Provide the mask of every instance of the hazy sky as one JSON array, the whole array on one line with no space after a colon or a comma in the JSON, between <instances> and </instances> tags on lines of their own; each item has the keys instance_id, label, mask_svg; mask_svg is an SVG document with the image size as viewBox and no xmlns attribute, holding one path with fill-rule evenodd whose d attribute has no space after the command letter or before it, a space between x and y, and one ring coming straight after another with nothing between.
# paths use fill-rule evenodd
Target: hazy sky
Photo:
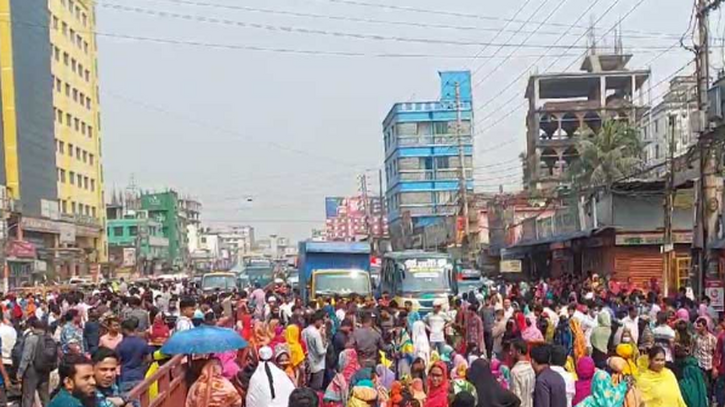
<instances>
[{"instance_id":1,"label":"hazy sky","mask_svg":"<svg viewBox=\"0 0 725 407\"><path fill-rule=\"evenodd\" d=\"M600 38L635 7L622 23L625 48L636 54L629 67L640 68L651 62L655 85L689 62L691 54L675 46L676 38L687 30L692 0L450 0L445 2L424 0L99 0L97 10L106 190L125 188L133 173L138 184L147 189L170 187L198 198L204 203L203 220L210 226L239 223L255 225L259 236L276 233L299 239L308 236L311 228L324 227L324 197L356 193L358 175L367 170L375 186L383 154L381 122L394 101L438 99L438 70L472 69L474 74L476 118L475 160L477 189L490 190L502 182L507 190L520 188L520 169L515 159L525 146L524 89L529 72L557 71L571 65L576 70L587 39L582 28L569 28L579 18L582 27L601 18L595 33ZM725 25L716 13L712 20L712 30L719 38ZM427 13L404 8L436 10L440 13ZM665 90L661 85L651 93L655 97ZM713 65L722 66L720 58L713 58ZM508 22L524 6L514 22ZM472 58L477 54L495 58Z\"/></svg>"}]
</instances>

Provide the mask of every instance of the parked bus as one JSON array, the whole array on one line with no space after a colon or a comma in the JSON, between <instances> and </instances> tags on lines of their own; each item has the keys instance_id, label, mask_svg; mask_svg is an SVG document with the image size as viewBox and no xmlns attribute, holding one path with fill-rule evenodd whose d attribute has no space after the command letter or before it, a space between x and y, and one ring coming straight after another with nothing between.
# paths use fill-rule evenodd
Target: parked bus
<instances>
[{"instance_id":1,"label":"parked bus","mask_svg":"<svg viewBox=\"0 0 725 407\"><path fill-rule=\"evenodd\" d=\"M407 301L411 301L421 314L429 312L433 307L433 303L437 300L443 300L447 302L449 295L455 294L456 277L451 256L447 254L418 251L390 252L384 256L378 293L388 292L401 306Z\"/></svg>"}]
</instances>

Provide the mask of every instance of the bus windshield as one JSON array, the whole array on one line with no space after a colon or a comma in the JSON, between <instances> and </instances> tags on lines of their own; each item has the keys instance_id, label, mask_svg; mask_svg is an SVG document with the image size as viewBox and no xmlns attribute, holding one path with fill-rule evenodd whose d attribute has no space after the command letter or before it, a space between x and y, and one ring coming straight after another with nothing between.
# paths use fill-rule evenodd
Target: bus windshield
<instances>
[{"instance_id":1,"label":"bus windshield","mask_svg":"<svg viewBox=\"0 0 725 407\"><path fill-rule=\"evenodd\" d=\"M218 289L223 290L230 290L235 288L236 284L236 278L232 275L205 275L202 279L202 289L206 291L207 290L214 290Z\"/></svg>"},{"instance_id":2,"label":"bus windshield","mask_svg":"<svg viewBox=\"0 0 725 407\"><path fill-rule=\"evenodd\" d=\"M348 295L354 293L365 296L370 295L370 281L368 273L364 271L359 272L341 273L323 273L315 275L315 286L314 284L315 293L323 295L334 294Z\"/></svg>"},{"instance_id":3,"label":"bus windshield","mask_svg":"<svg viewBox=\"0 0 725 407\"><path fill-rule=\"evenodd\" d=\"M416 258L414 259L408 259L402 262L404 272L401 279L401 288L404 293L439 292L445 292L450 291L450 284L448 276L448 271L451 265L450 260L446 259L432 258Z\"/></svg>"}]
</instances>

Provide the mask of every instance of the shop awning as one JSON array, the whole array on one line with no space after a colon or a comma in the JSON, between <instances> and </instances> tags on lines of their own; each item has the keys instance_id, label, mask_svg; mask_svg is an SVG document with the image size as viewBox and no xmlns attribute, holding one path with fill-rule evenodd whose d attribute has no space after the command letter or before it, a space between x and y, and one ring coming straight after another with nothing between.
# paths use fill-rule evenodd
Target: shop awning
<instances>
[{"instance_id":1,"label":"shop awning","mask_svg":"<svg viewBox=\"0 0 725 407\"><path fill-rule=\"evenodd\" d=\"M561 243L577 239L591 237L609 229L615 229L612 227L603 227L601 228L593 228L581 231L569 232L548 237L543 239L524 241L508 247L505 250L524 248L543 245L549 245L553 243Z\"/></svg>"}]
</instances>

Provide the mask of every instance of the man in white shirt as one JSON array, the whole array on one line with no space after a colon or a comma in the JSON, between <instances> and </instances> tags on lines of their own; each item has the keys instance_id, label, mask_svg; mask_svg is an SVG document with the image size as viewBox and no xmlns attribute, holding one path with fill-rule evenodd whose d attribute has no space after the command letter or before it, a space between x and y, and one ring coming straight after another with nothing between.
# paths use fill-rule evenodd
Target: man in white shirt
<instances>
[{"instance_id":1,"label":"man in white shirt","mask_svg":"<svg viewBox=\"0 0 725 407\"><path fill-rule=\"evenodd\" d=\"M11 356L12 350L17 340L17 332L11 324L5 320L0 321L0 338L2 342L2 363L7 366L12 365L12 361Z\"/></svg>"},{"instance_id":2,"label":"man in white shirt","mask_svg":"<svg viewBox=\"0 0 725 407\"><path fill-rule=\"evenodd\" d=\"M505 319L509 319L513 317L515 311L513 307L510 299L507 298L503 300L503 307Z\"/></svg>"},{"instance_id":3,"label":"man in white shirt","mask_svg":"<svg viewBox=\"0 0 725 407\"><path fill-rule=\"evenodd\" d=\"M442 311L443 300L435 300L433 311L428 314L424 319L424 321L429 331L429 337L430 345L432 350L438 350L439 354L442 354L445 343L445 328L450 322L448 315Z\"/></svg>"},{"instance_id":4,"label":"man in white shirt","mask_svg":"<svg viewBox=\"0 0 725 407\"><path fill-rule=\"evenodd\" d=\"M563 346L555 345L551 349L551 362L550 366L551 370L561 375L565 382L566 388L567 407L572 407L572 403L576 392L575 380L572 374L567 371L564 367L567 359L567 351Z\"/></svg>"},{"instance_id":5,"label":"man in white shirt","mask_svg":"<svg viewBox=\"0 0 725 407\"><path fill-rule=\"evenodd\" d=\"M675 342L675 332L668 324L668 316L666 312L660 312L657 316L657 325L652 331L654 338L655 345L660 346L664 349L666 362L673 362L673 354L672 350Z\"/></svg>"}]
</instances>

